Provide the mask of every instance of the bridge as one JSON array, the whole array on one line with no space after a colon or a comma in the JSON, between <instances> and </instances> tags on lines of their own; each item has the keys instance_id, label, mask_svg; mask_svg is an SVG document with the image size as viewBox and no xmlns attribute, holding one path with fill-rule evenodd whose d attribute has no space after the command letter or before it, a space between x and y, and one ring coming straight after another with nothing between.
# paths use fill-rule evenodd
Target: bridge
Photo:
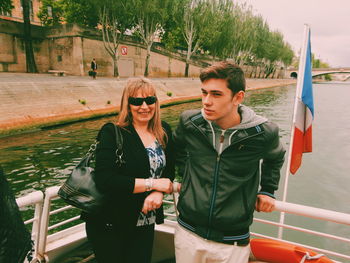
<instances>
[{"instance_id":1,"label":"bridge","mask_svg":"<svg viewBox=\"0 0 350 263\"><path fill-rule=\"evenodd\" d=\"M335 76L337 80L346 81L350 79L350 68L317 68L312 70L312 77L314 78L318 78L323 77L327 75L334 75L334 78ZM296 69L289 69L287 73L288 75L286 76L296 78L298 73L298 70Z\"/></svg>"}]
</instances>

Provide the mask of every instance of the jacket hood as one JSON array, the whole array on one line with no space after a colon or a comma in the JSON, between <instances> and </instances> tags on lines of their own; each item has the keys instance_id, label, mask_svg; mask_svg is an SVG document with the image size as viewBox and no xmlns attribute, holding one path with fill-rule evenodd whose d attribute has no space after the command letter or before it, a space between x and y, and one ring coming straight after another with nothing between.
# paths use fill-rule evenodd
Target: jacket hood
<instances>
[{"instance_id":1,"label":"jacket hood","mask_svg":"<svg viewBox=\"0 0 350 263\"><path fill-rule=\"evenodd\" d=\"M253 110L248 107L243 105L239 105L238 110L241 117L241 123L237 125L224 130L215 123L206 119L202 108L201 113L208 124L206 128L205 126L206 133L213 146L220 155L224 149L225 149L232 144L233 135L239 130L243 130L249 128L254 127L263 123L267 122L267 119L263 117L256 114ZM220 137L224 138L220 140Z\"/></svg>"},{"instance_id":2,"label":"jacket hood","mask_svg":"<svg viewBox=\"0 0 350 263\"><path fill-rule=\"evenodd\" d=\"M241 123L235 126L229 128L227 129L232 129L237 130L250 128L261 124L267 122L268 119L259 115L256 114L253 110L246 106L242 104L238 106L238 111L241 117ZM211 125L212 123L214 127L221 129L220 127L213 122L206 119L204 114L203 109L201 111L203 118L207 120Z\"/></svg>"},{"instance_id":3,"label":"jacket hood","mask_svg":"<svg viewBox=\"0 0 350 263\"><path fill-rule=\"evenodd\" d=\"M240 113L241 117L241 123L231 128L238 129L245 129L253 127L261 124L267 122L267 118L261 116L256 114L253 110L246 106L241 104L238 108L238 112Z\"/></svg>"}]
</instances>

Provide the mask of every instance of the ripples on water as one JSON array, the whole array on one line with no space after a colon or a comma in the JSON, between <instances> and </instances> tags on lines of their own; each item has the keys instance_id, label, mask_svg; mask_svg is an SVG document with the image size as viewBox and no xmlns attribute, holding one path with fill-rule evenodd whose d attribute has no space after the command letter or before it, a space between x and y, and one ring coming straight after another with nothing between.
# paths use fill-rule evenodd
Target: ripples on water
<instances>
[{"instance_id":1,"label":"ripples on water","mask_svg":"<svg viewBox=\"0 0 350 263\"><path fill-rule=\"evenodd\" d=\"M313 125L314 135L314 148L313 153L304 155L302 165L297 176L291 176L289 182L288 201L337 211L350 213L350 192L348 188L350 184L350 137L347 133L350 129L350 108L348 102L350 91L350 82L343 84L332 83L320 84L314 84L315 118ZM18 197L34 190L41 190L51 186L61 184L67 177L74 166L88 149L90 145L94 140L100 127L107 122L115 121L116 116L64 126L55 129L8 137L0 139L0 163L7 175L13 189ZM287 149L288 149L295 90L294 86L257 90L247 92L245 104L252 107L257 113L265 116L279 125L281 138ZM349 228L325 222L320 222L316 224L311 220L300 221L297 217L287 216L287 223L308 227L312 229L338 234L345 237L350 235ZM162 109L162 117L175 129L179 115L184 109L195 108L200 108L201 102L195 102ZM349 248L332 241L319 241L302 234L294 235L286 231L287 235L300 240L308 240L313 245L318 245L325 248L334 247L340 248L341 251L350 254ZM271 234L277 234L272 228L255 224L252 231L258 230ZM268 215L256 214L260 217L277 220L279 214L273 213ZM279 189L283 188L284 166ZM282 198L282 189L277 193L278 199Z\"/></svg>"}]
</instances>

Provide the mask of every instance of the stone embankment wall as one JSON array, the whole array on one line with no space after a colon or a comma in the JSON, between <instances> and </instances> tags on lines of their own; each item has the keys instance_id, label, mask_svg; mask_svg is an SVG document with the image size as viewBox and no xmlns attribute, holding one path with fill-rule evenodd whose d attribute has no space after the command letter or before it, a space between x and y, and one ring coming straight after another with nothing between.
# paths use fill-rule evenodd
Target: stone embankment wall
<instances>
[{"instance_id":1,"label":"stone embankment wall","mask_svg":"<svg viewBox=\"0 0 350 263\"><path fill-rule=\"evenodd\" d=\"M104 47L101 35L97 30L85 29L76 25L68 24L57 27L48 28L32 25L32 33L34 54L37 66L40 73L45 73L51 70L62 70L66 71L68 75L82 76L86 76L90 68L92 58L96 59L98 66L98 74L101 76L113 76L113 60ZM0 72L25 72L25 54L23 38L23 24L18 22L0 20ZM145 68L146 50L142 44L131 40L122 41L118 48L118 54L119 58L118 65L120 77L126 77L143 75ZM149 70L149 77L179 77L184 75L185 67L185 63L182 57L178 54L166 52L163 50L152 49L150 61ZM198 76L201 68L199 63L192 62L189 69L190 76Z\"/></svg>"},{"instance_id":2,"label":"stone embankment wall","mask_svg":"<svg viewBox=\"0 0 350 263\"><path fill-rule=\"evenodd\" d=\"M113 60L106 50L103 43L101 33L97 30L84 28L71 24L64 25L50 28L32 25L32 34L34 54L37 66L40 73L45 73L51 70L62 70L66 71L68 75L83 76L87 75L90 68L92 58L96 59L98 66L98 76L113 76ZM23 37L23 25L22 23L0 19L0 72L25 72L25 55ZM179 50L176 52L170 52L166 50L158 43L154 43L151 54L149 69L149 77L184 77L186 52ZM125 36L118 48L118 67L120 77L126 77L143 75L145 68L146 50L142 44L130 36ZM196 77L200 74L200 69L212 63L212 58L200 56L192 56L189 69L189 76ZM263 67L255 67L243 65L243 69L247 77L264 77L265 73ZM287 72L282 68L275 71L269 78L284 78Z\"/></svg>"},{"instance_id":3,"label":"stone embankment wall","mask_svg":"<svg viewBox=\"0 0 350 263\"><path fill-rule=\"evenodd\" d=\"M85 77L55 77L42 74L22 74L0 73L0 135L4 135L20 131L20 130L36 128L64 122L117 112L123 89L127 80L125 79L118 80L109 78L102 78L95 80ZM169 79L153 79L157 88L157 94L162 104L192 99L200 97L200 81L197 79L171 78ZM287 80L276 79L272 80L247 80L247 86L249 89L279 86L295 83L295 80Z\"/></svg>"}]
</instances>

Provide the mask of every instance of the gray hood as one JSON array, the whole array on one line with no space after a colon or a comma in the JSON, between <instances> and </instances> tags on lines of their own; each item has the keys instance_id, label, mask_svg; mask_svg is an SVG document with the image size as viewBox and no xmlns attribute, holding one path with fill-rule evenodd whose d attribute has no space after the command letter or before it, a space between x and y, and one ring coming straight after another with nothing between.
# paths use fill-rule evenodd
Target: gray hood
<instances>
[{"instance_id":1,"label":"gray hood","mask_svg":"<svg viewBox=\"0 0 350 263\"><path fill-rule=\"evenodd\" d=\"M209 124L206 131L213 146L219 154L227 147L232 144L232 138L235 133L239 130L245 129L257 126L258 125L267 122L267 119L263 117L256 114L253 110L246 106L241 104L238 108L238 111L241 116L241 123L228 129L224 130L218 126L215 122L210 121L206 119ZM224 139L222 145L220 142L220 136L224 135ZM205 115L202 108L201 113L205 120ZM215 134L215 136L212 135Z\"/></svg>"},{"instance_id":2,"label":"gray hood","mask_svg":"<svg viewBox=\"0 0 350 263\"><path fill-rule=\"evenodd\" d=\"M257 115L253 110L246 106L241 104L238 109L238 111L240 114L242 119L240 124L233 127L230 127L237 130L240 129L245 129L257 126L258 125L267 122L267 118Z\"/></svg>"}]
</instances>

